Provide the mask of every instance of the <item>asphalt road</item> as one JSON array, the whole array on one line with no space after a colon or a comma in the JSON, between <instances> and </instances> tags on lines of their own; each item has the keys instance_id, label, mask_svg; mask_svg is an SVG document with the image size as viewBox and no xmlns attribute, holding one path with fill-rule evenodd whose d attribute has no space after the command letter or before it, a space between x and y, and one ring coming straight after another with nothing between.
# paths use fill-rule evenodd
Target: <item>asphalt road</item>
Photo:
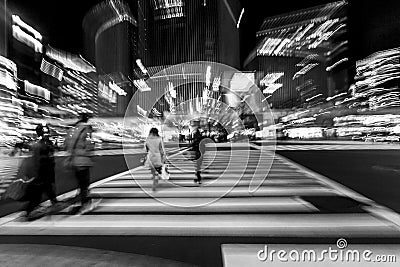
<instances>
[{"instance_id":1,"label":"asphalt road","mask_svg":"<svg viewBox=\"0 0 400 267\"><path fill-rule=\"evenodd\" d=\"M279 151L278 154L286 157L302 165L350 188L382 205L390 208L400 213L400 150L387 151L365 150L317 151L312 151Z\"/></svg>"},{"instance_id":2,"label":"asphalt road","mask_svg":"<svg viewBox=\"0 0 400 267\"><path fill-rule=\"evenodd\" d=\"M127 168L124 157L123 155L117 155L113 156L100 156L94 157L95 166L91 170L91 182L95 182L97 181L127 170ZM56 185L57 195L65 193L77 188L77 183L72 172L63 168L62 162L64 159L64 157L56 157ZM0 200L0 217L17 211L22 209L25 204L24 202L18 202L10 200ZM139 158L142 156L137 154L135 155L130 155L128 159L134 162L131 166L135 165L133 164L139 165ZM19 173L18 175L20 178L23 174Z\"/></svg>"}]
</instances>

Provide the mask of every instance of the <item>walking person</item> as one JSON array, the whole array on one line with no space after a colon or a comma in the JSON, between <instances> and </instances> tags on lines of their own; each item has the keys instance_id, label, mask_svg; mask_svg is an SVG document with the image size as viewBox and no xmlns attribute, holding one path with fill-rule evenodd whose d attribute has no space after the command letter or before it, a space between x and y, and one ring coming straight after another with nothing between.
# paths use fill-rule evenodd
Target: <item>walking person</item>
<instances>
[{"instance_id":1,"label":"walking person","mask_svg":"<svg viewBox=\"0 0 400 267\"><path fill-rule=\"evenodd\" d=\"M90 203L91 201L89 197L90 175L90 169L93 165L92 158L91 160L93 150L94 148L92 144L89 139L92 133L92 128L90 124L88 124L89 118L88 114L82 114L80 119L75 125L72 135L68 141L66 145L66 149L70 154L71 167L72 167L79 186L79 192L81 205L74 208L72 213L82 213L91 208Z\"/></svg>"},{"instance_id":2,"label":"walking person","mask_svg":"<svg viewBox=\"0 0 400 267\"><path fill-rule=\"evenodd\" d=\"M36 128L36 132L38 139L32 146L32 164L33 170L32 177L34 177L28 188L28 203L25 210L27 219L29 220L34 219L32 212L40 203L42 199L42 194L45 193L51 202L53 206L58 202L55 191L55 170L54 149L54 145L45 133L43 125L38 125Z\"/></svg>"},{"instance_id":3,"label":"walking person","mask_svg":"<svg viewBox=\"0 0 400 267\"><path fill-rule=\"evenodd\" d=\"M147 153L147 163L150 168L152 175L153 183L152 190L156 192L156 187L162 173L162 168L165 158L165 152L164 145L162 139L159 135L159 132L157 128L152 128L149 133L149 135L146 141L145 146Z\"/></svg>"},{"instance_id":4,"label":"walking person","mask_svg":"<svg viewBox=\"0 0 400 267\"><path fill-rule=\"evenodd\" d=\"M200 181L202 180L201 175L201 167L203 159L203 157L202 153L204 153L204 151L202 151L201 142L203 139L203 137L198 128L197 128L193 135L192 150L194 153L194 159L196 162L196 179L194 179L194 182L199 184L203 183Z\"/></svg>"}]
</instances>

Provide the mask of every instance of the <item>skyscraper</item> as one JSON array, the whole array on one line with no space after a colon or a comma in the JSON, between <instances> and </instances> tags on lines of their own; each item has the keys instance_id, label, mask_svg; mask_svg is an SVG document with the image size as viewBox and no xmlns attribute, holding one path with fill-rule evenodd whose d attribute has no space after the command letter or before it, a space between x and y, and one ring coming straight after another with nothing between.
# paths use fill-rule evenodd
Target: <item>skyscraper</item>
<instances>
[{"instance_id":1,"label":"skyscraper","mask_svg":"<svg viewBox=\"0 0 400 267\"><path fill-rule=\"evenodd\" d=\"M259 42L245 62L245 69L257 72L257 82L268 101L275 108L310 107L323 102L326 98L347 90L348 86L348 64L349 60L347 34L347 1L339 1L328 4L266 18L257 34Z\"/></svg>"},{"instance_id":2,"label":"skyscraper","mask_svg":"<svg viewBox=\"0 0 400 267\"><path fill-rule=\"evenodd\" d=\"M165 66L194 61L211 61L226 64L238 68L240 67L240 59L239 32L238 25L241 8L238 0L157 0L150 1L144 0L138 0L139 36L139 46L140 50L139 54L142 58L145 65L150 66Z\"/></svg>"},{"instance_id":3,"label":"skyscraper","mask_svg":"<svg viewBox=\"0 0 400 267\"><path fill-rule=\"evenodd\" d=\"M98 85L103 89L106 85L111 90L117 89L118 94L115 113L110 115L115 115L120 116L124 115L127 106L134 92L133 89L132 78L134 61L137 57L137 21L131 10L131 8L127 3L117 0L109 0L101 3L93 7L86 15L83 22L85 44L85 55L96 67L98 73L102 78Z\"/></svg>"}]
</instances>

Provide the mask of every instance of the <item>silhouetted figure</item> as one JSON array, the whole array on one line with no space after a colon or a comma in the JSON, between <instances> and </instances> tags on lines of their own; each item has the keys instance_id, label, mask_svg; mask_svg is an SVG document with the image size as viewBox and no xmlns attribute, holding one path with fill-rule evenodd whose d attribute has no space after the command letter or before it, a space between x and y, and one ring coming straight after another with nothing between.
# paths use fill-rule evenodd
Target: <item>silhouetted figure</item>
<instances>
[{"instance_id":1,"label":"silhouetted figure","mask_svg":"<svg viewBox=\"0 0 400 267\"><path fill-rule=\"evenodd\" d=\"M92 127L88 124L89 116L86 114L82 114L80 119L75 125L72 135L66 145L66 150L70 153L72 166L73 167L80 191L80 198L81 206L76 207L73 211L73 213L77 213L82 211L90 206L89 190L90 182L90 169L93 165L92 159L92 152L94 148L92 144L89 139L92 133Z\"/></svg>"},{"instance_id":2,"label":"silhouetted figure","mask_svg":"<svg viewBox=\"0 0 400 267\"><path fill-rule=\"evenodd\" d=\"M32 152L32 165L34 169L33 174L34 179L30 184L28 190L28 203L26 207L26 216L30 219L31 213L40 203L42 199L42 194L45 193L48 197L53 205L58 202L56 197L55 188L55 170L54 149L54 145L49 139L48 135L45 134L44 128L41 124L36 127L36 131L38 138L37 142L31 146Z\"/></svg>"},{"instance_id":3,"label":"silhouetted figure","mask_svg":"<svg viewBox=\"0 0 400 267\"><path fill-rule=\"evenodd\" d=\"M194 152L194 159L196 162L196 179L194 179L194 182L200 184L202 179L201 176L201 167L203 159L204 147L203 150L201 146L201 141L202 141L204 137L203 136L197 128L193 135L192 151Z\"/></svg>"}]
</instances>

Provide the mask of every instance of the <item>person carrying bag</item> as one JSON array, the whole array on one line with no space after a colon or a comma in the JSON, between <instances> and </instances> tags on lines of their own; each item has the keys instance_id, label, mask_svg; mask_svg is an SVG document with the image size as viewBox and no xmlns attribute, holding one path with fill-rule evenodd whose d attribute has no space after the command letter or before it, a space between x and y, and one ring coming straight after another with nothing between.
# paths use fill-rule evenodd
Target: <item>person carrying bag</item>
<instances>
[{"instance_id":1,"label":"person carrying bag","mask_svg":"<svg viewBox=\"0 0 400 267\"><path fill-rule=\"evenodd\" d=\"M145 164L150 168L152 175L153 183L152 190L155 191L158 184L158 181L163 172L162 173L165 157L165 152L164 145L162 139L159 135L158 129L152 128L146 141L145 146L147 153L147 155Z\"/></svg>"}]
</instances>

